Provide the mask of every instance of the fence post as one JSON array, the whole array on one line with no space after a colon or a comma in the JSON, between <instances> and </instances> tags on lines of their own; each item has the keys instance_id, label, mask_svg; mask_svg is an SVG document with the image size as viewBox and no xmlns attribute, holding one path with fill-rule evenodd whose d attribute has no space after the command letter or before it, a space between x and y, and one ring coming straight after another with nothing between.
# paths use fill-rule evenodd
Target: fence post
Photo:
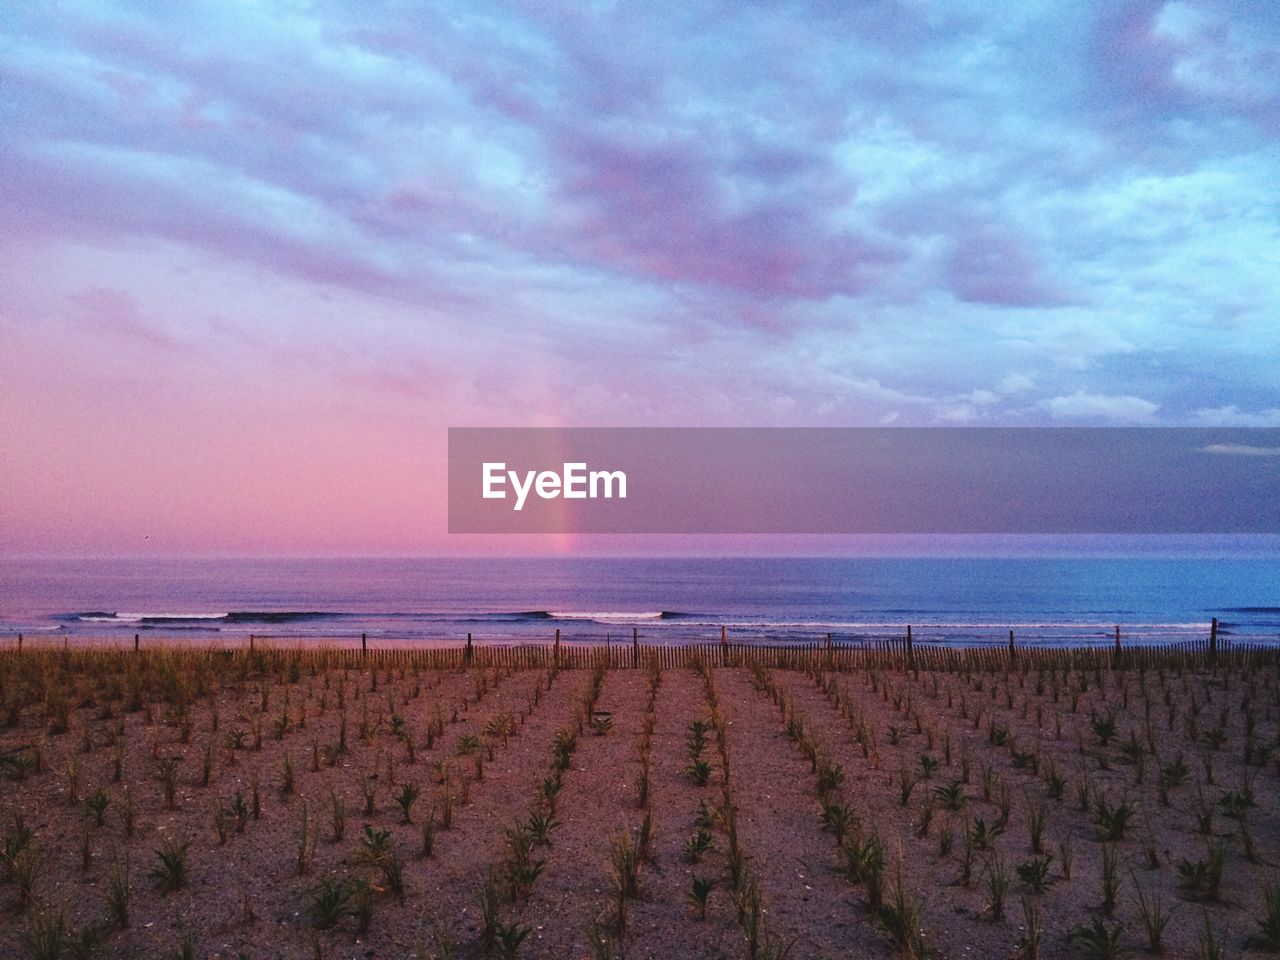
<instances>
[{"instance_id":1,"label":"fence post","mask_svg":"<svg viewBox=\"0 0 1280 960\"><path fill-rule=\"evenodd\" d=\"M22 651L23 641L23 635L19 632L17 639L17 647L18 651Z\"/></svg>"},{"instance_id":2,"label":"fence post","mask_svg":"<svg viewBox=\"0 0 1280 960\"><path fill-rule=\"evenodd\" d=\"M560 628L556 628L555 632L554 649L554 663L557 668L560 662Z\"/></svg>"},{"instance_id":3,"label":"fence post","mask_svg":"<svg viewBox=\"0 0 1280 960\"><path fill-rule=\"evenodd\" d=\"M361 635L361 647L362 657L367 657L367 636L364 632Z\"/></svg>"},{"instance_id":4,"label":"fence post","mask_svg":"<svg viewBox=\"0 0 1280 960\"><path fill-rule=\"evenodd\" d=\"M1215 616L1211 622L1210 636L1209 641L1209 651L1211 661L1216 660L1217 649L1218 645L1218 620Z\"/></svg>"},{"instance_id":5,"label":"fence post","mask_svg":"<svg viewBox=\"0 0 1280 960\"><path fill-rule=\"evenodd\" d=\"M908 663L911 664L914 662L912 625L907 623L906 636L906 648Z\"/></svg>"},{"instance_id":6,"label":"fence post","mask_svg":"<svg viewBox=\"0 0 1280 960\"><path fill-rule=\"evenodd\" d=\"M1010 657L1012 658L1016 655L1014 631L1010 628L1009 633L1008 648Z\"/></svg>"},{"instance_id":7,"label":"fence post","mask_svg":"<svg viewBox=\"0 0 1280 960\"><path fill-rule=\"evenodd\" d=\"M728 662L727 627L722 623L720 644L721 660L722 666L726 666Z\"/></svg>"},{"instance_id":8,"label":"fence post","mask_svg":"<svg viewBox=\"0 0 1280 960\"><path fill-rule=\"evenodd\" d=\"M249 652L252 654L255 648L255 638L253 634L249 634Z\"/></svg>"},{"instance_id":9,"label":"fence post","mask_svg":"<svg viewBox=\"0 0 1280 960\"><path fill-rule=\"evenodd\" d=\"M633 625L633 636L632 659L633 668L639 668L638 626Z\"/></svg>"},{"instance_id":10,"label":"fence post","mask_svg":"<svg viewBox=\"0 0 1280 960\"><path fill-rule=\"evenodd\" d=\"M139 634L135 633L134 642L134 651L137 652L139 651L140 642L140 638Z\"/></svg>"},{"instance_id":11,"label":"fence post","mask_svg":"<svg viewBox=\"0 0 1280 960\"><path fill-rule=\"evenodd\" d=\"M473 648L472 633L468 632L464 659L467 663L471 663L473 659Z\"/></svg>"}]
</instances>

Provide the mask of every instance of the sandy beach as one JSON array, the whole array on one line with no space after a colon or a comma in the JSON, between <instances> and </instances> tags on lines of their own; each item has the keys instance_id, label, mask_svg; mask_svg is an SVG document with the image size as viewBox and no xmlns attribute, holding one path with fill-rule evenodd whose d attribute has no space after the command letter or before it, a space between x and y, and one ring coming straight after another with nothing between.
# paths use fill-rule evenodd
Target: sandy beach
<instances>
[{"instance_id":1,"label":"sandy beach","mask_svg":"<svg viewBox=\"0 0 1280 960\"><path fill-rule=\"evenodd\" d=\"M793 671L751 664L671 669L339 669L314 652L261 656L28 654L4 656L1 809L4 843L0 954L41 956L36 941L65 925L65 956L198 957L774 957L894 956L925 950L934 957L1092 956L1076 929L1097 924L1127 952L1149 947L1146 913L1170 914L1161 939L1169 956L1200 956L1206 930L1233 955L1253 949L1280 845L1276 666L1067 672L1031 667L991 673L905 670ZM708 882L704 916L694 892L695 878Z\"/></svg>"}]
</instances>

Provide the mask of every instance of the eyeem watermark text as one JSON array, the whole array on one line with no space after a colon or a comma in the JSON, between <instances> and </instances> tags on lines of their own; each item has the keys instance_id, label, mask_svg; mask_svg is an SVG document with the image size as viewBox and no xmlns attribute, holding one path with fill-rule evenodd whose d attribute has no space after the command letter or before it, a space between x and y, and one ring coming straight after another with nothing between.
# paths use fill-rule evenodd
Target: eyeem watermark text
<instances>
[{"instance_id":1,"label":"eyeem watermark text","mask_svg":"<svg viewBox=\"0 0 1280 960\"><path fill-rule=\"evenodd\" d=\"M1108 534L1280 533L1280 428L562 428L449 428L449 529L451 533L707 534Z\"/></svg>"},{"instance_id":2,"label":"eyeem watermark text","mask_svg":"<svg viewBox=\"0 0 1280 960\"><path fill-rule=\"evenodd\" d=\"M482 498L487 499L506 499L508 482L514 493L514 511L521 511L531 490L541 499L582 499L615 498L626 499L626 473L619 470L588 470L586 462L565 462L561 473L550 470L520 472L515 470L508 470L505 462L483 462L482 467Z\"/></svg>"}]
</instances>

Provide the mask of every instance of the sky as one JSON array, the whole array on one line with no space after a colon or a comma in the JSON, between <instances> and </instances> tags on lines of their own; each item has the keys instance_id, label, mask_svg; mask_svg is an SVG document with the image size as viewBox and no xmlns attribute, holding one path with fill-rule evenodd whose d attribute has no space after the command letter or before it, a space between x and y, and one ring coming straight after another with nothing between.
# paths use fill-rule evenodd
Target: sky
<instances>
[{"instance_id":1,"label":"sky","mask_svg":"<svg viewBox=\"0 0 1280 960\"><path fill-rule=\"evenodd\" d=\"M493 553L496 541L445 534L445 445L448 426L1280 425L1280 8L1273 3L945 3L75 3L8 5L0 24L0 553ZM537 538L497 543L499 552L547 549Z\"/></svg>"}]
</instances>

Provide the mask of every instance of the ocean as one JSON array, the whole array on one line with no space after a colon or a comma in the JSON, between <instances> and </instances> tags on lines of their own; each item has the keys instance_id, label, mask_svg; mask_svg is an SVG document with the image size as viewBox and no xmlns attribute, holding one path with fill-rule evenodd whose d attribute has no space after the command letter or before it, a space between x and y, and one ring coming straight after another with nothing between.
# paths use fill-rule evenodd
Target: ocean
<instances>
[{"instance_id":1,"label":"ocean","mask_svg":"<svg viewBox=\"0 0 1280 960\"><path fill-rule=\"evenodd\" d=\"M371 643L459 643L470 633L479 643L550 642L558 628L564 641L630 641L634 628L644 642L675 644L719 639L722 627L734 641L755 643L879 639L901 636L909 623L920 641L970 645L1004 643L1012 627L1022 644L1110 644L1117 624L1127 642L1176 642L1206 638L1211 618L1218 617L1223 641L1280 643L1280 563L1274 559L652 558L522 558L518 559L132 560L0 560L0 639L30 637L105 638L131 643L133 635L237 643L252 635L287 642L325 638L353 640L366 633Z\"/></svg>"}]
</instances>

